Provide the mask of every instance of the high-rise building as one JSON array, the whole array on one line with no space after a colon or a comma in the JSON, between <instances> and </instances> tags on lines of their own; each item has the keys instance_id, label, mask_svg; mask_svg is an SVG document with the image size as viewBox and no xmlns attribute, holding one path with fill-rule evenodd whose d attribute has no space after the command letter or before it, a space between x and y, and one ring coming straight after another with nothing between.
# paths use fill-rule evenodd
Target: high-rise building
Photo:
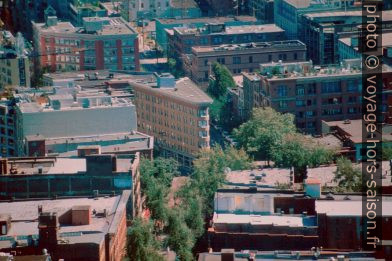
<instances>
[{"instance_id":1,"label":"high-rise building","mask_svg":"<svg viewBox=\"0 0 392 261\"><path fill-rule=\"evenodd\" d=\"M119 17L91 17L83 18L84 27L75 27L69 22L59 22L55 16L46 16L46 23L33 23L34 33L34 45L39 54L38 64L40 68L47 68L52 71L71 70L88 70L103 69L126 70L139 70L139 51L138 34L125 20Z\"/></svg>"},{"instance_id":2,"label":"high-rise building","mask_svg":"<svg viewBox=\"0 0 392 261\"><path fill-rule=\"evenodd\" d=\"M137 108L138 126L138 130L144 133L154 136L156 140L156 145L161 151L164 156L170 156L176 158L183 167L191 167L192 161L198 152L200 148L209 148L210 144L209 123L209 111L208 106L212 103L212 99L205 94L197 85L188 78L182 78L176 81L173 76L164 74L165 75L156 75L156 81L152 82L131 83L135 92L135 103Z\"/></svg>"}]
</instances>

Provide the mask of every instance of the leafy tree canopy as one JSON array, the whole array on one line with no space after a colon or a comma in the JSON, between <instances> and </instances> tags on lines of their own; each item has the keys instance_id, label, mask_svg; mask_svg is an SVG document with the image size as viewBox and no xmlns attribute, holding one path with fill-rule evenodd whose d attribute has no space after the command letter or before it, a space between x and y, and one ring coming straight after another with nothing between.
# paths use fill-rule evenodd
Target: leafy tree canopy
<instances>
[{"instance_id":1,"label":"leafy tree canopy","mask_svg":"<svg viewBox=\"0 0 392 261\"><path fill-rule=\"evenodd\" d=\"M362 173L360 169L353 167L352 162L346 158L341 157L337 161L337 169L335 173L335 179L338 183L340 188L345 192L357 192L361 191L362 185Z\"/></svg>"}]
</instances>

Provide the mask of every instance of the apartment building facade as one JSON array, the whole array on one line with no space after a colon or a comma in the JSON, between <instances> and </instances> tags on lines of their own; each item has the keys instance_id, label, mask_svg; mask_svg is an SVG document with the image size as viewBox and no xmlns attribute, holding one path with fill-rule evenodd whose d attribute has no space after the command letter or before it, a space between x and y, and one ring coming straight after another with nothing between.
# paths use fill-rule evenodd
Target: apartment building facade
<instances>
[{"instance_id":1,"label":"apartment building facade","mask_svg":"<svg viewBox=\"0 0 392 261\"><path fill-rule=\"evenodd\" d=\"M25 47L25 40L21 34L22 33L18 33L15 38L9 31L0 31L0 41L1 45L0 50L0 87L4 88L8 86L13 87L19 86L30 87L31 85L31 64L29 56L31 54L31 50Z\"/></svg>"},{"instance_id":2,"label":"apartment building facade","mask_svg":"<svg viewBox=\"0 0 392 261\"><path fill-rule=\"evenodd\" d=\"M217 62L226 66L233 75L239 75L243 72L252 72L258 69L261 63L276 62L280 61L287 62L306 61L306 45L297 40L288 41L265 42L242 44L232 44L216 46L201 46L192 48L192 55L188 56L184 61L184 67L190 78L198 84L207 85L211 74L211 67L213 63Z\"/></svg>"},{"instance_id":3,"label":"apartment building facade","mask_svg":"<svg viewBox=\"0 0 392 261\"><path fill-rule=\"evenodd\" d=\"M362 22L362 10L355 10L347 11L341 10L339 11L323 12L319 13L315 12L302 15L299 19L299 39L307 45L308 49L308 59L311 59L314 63L323 65L328 64L335 64L339 63L339 39L346 37L358 37L359 35ZM392 11L383 11L383 21L382 30L388 31L392 30Z\"/></svg>"},{"instance_id":4,"label":"apartment building facade","mask_svg":"<svg viewBox=\"0 0 392 261\"><path fill-rule=\"evenodd\" d=\"M202 28L191 28L179 27L173 28L173 35L169 35L169 43L168 56L170 57L179 58L186 54L191 54L193 46L206 46L226 44L238 44L254 42L259 42L280 41L285 39L284 32L281 28L273 24L261 25L226 26L225 24L209 24Z\"/></svg>"},{"instance_id":5,"label":"apartment building facade","mask_svg":"<svg viewBox=\"0 0 392 261\"><path fill-rule=\"evenodd\" d=\"M212 23L213 24L222 23L228 26L248 25L253 24L258 24L257 20L253 17L249 16L239 16L231 17L224 16L220 17L208 17L192 18L184 19L166 18L156 19L156 40L159 46L167 53L168 47L168 31L172 31L173 28L178 27L186 27L201 28L208 24Z\"/></svg>"},{"instance_id":6,"label":"apartment building facade","mask_svg":"<svg viewBox=\"0 0 392 261\"><path fill-rule=\"evenodd\" d=\"M248 2L248 6L249 14L255 17L259 20L264 24L267 24L274 23L274 0L249 0Z\"/></svg>"},{"instance_id":7,"label":"apartment building facade","mask_svg":"<svg viewBox=\"0 0 392 261\"><path fill-rule=\"evenodd\" d=\"M59 22L55 16L48 16L45 23L33 23L34 33L34 45L40 55L37 63L40 68L47 68L51 71L72 70L93 70L97 69L132 70L138 71L140 67L139 58L138 34L126 21L119 17L91 17L83 18L84 23L84 27L75 27L69 22Z\"/></svg>"},{"instance_id":8,"label":"apartment building facade","mask_svg":"<svg viewBox=\"0 0 392 261\"><path fill-rule=\"evenodd\" d=\"M317 13L335 10L344 10L350 8L355 5L355 0L325 0L327 1L318 0L314 1L310 0L274 0L274 18L275 24L285 30L288 39L299 39L299 34L300 26L299 19L301 15L308 13Z\"/></svg>"},{"instance_id":9,"label":"apartment building facade","mask_svg":"<svg viewBox=\"0 0 392 261\"><path fill-rule=\"evenodd\" d=\"M160 148L163 155L173 157L177 159L181 165L187 168L191 167L192 161L198 152L200 148L209 148L210 144L209 125L209 111L208 106L212 103L212 99L205 94L197 85L188 78L182 78L176 81L172 75L156 75L157 79L154 83L131 83L135 92L135 103L137 108L138 130L155 137L155 145Z\"/></svg>"},{"instance_id":10,"label":"apartment building facade","mask_svg":"<svg viewBox=\"0 0 392 261\"><path fill-rule=\"evenodd\" d=\"M295 115L295 122L298 128L307 133L312 133L316 134L321 132L321 120L331 121L336 120L359 119L361 114L362 77L359 63L359 59L356 64L347 64L342 67L337 67L321 68L313 66L310 62L306 62L295 64L269 64L261 65L261 73L254 77L244 77L244 93L245 105L248 112L252 107L269 106L282 113L291 113Z\"/></svg>"},{"instance_id":11,"label":"apartment building facade","mask_svg":"<svg viewBox=\"0 0 392 261\"><path fill-rule=\"evenodd\" d=\"M190 18L201 17L201 11L200 9L194 0L171 1L169 0L122 0L120 7L122 15L127 21L135 21L139 19L151 19L159 17L168 17L173 18L177 17L182 18Z\"/></svg>"}]
</instances>

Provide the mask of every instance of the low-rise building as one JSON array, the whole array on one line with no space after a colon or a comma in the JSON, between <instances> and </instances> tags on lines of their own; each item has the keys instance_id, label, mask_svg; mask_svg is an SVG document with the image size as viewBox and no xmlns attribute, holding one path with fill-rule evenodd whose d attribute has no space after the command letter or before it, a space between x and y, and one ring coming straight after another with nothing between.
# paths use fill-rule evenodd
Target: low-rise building
<instances>
[{"instance_id":1,"label":"low-rise building","mask_svg":"<svg viewBox=\"0 0 392 261\"><path fill-rule=\"evenodd\" d=\"M285 30L288 39L299 39L301 27L301 25L299 22L302 15L309 13L313 13L317 14L319 13L343 10L351 10L357 4L355 0L345 1L347 0L314 0L274 0L274 16L275 24L279 26Z\"/></svg>"},{"instance_id":2,"label":"low-rise building","mask_svg":"<svg viewBox=\"0 0 392 261\"><path fill-rule=\"evenodd\" d=\"M202 16L201 11L197 4L195 0L170 0L166 1L140 0L121 0L120 10L123 17L128 21L135 21L139 19L169 18L196 18Z\"/></svg>"},{"instance_id":3,"label":"low-rise building","mask_svg":"<svg viewBox=\"0 0 392 261\"><path fill-rule=\"evenodd\" d=\"M361 114L362 76L360 60L347 60L339 66L320 67L314 66L311 62L289 63L272 63L261 65L261 74L251 75L244 74L244 97L245 111L250 115L252 108L257 107L269 106L280 112L286 113L293 113L295 116L295 122L298 128L307 133L321 134L321 120L329 121L334 120L361 119ZM392 69L388 66L384 65L383 70L383 75L385 91L390 89L390 80Z\"/></svg>"},{"instance_id":4,"label":"low-rise building","mask_svg":"<svg viewBox=\"0 0 392 261\"><path fill-rule=\"evenodd\" d=\"M167 52L168 48L168 38L167 33L175 27L188 27L201 28L208 24L215 24L222 23L228 26L248 25L257 23L257 21L254 17L248 16L240 16L230 17L225 16L221 17L210 17L190 18L184 19L166 18L162 18L156 19L156 39L157 43L164 52Z\"/></svg>"},{"instance_id":5,"label":"low-rise building","mask_svg":"<svg viewBox=\"0 0 392 261\"><path fill-rule=\"evenodd\" d=\"M211 75L211 65L216 62L226 66L233 75L239 75L243 72L252 72L257 70L263 63L283 61L286 62L298 62L306 60L306 45L297 40L292 40L290 41L262 42L239 44L230 44L215 46L198 46L192 48L192 54L188 56L184 60L184 66L187 73L193 81L200 85L207 85Z\"/></svg>"},{"instance_id":6,"label":"low-rise building","mask_svg":"<svg viewBox=\"0 0 392 261\"><path fill-rule=\"evenodd\" d=\"M340 38L338 42L338 53L340 61L342 61L346 59L357 59L362 57L359 51L359 41L358 36L350 36L352 37L348 37ZM382 34L383 61L383 62L389 65L392 65L392 32L386 32Z\"/></svg>"},{"instance_id":7,"label":"low-rise building","mask_svg":"<svg viewBox=\"0 0 392 261\"><path fill-rule=\"evenodd\" d=\"M131 101L132 97L124 97L115 93L114 97L104 92L92 89L80 90L76 87L59 87L43 88L39 91L32 89L17 89L18 94L14 94L14 98L2 102L1 109L2 115L0 123L1 151L3 156L43 156L47 155L76 156L79 146L97 146L104 153L122 154L140 152L151 158L154 144L153 137L137 132L136 106Z\"/></svg>"},{"instance_id":8,"label":"low-rise building","mask_svg":"<svg viewBox=\"0 0 392 261\"><path fill-rule=\"evenodd\" d=\"M31 85L31 64L30 60L31 50L28 48L26 48L26 42L20 32L15 38L9 31L0 31L0 88L21 86L30 87Z\"/></svg>"},{"instance_id":9,"label":"low-rise building","mask_svg":"<svg viewBox=\"0 0 392 261\"><path fill-rule=\"evenodd\" d=\"M88 70L103 69L126 70L139 70L139 48L138 33L123 19L119 17L87 17L83 18L83 27L75 27L69 22L62 22L58 21L56 16L48 14L45 23L33 23L34 37L34 46L39 54L37 65L42 69L47 68L51 71Z\"/></svg>"},{"instance_id":10,"label":"low-rise building","mask_svg":"<svg viewBox=\"0 0 392 261\"><path fill-rule=\"evenodd\" d=\"M347 156L354 161L360 161L364 158L366 158L365 152L363 150L365 141L362 132L362 127L363 123L361 119L356 120L334 121L322 121L322 134L328 134L330 133L337 137L343 144L343 146L349 148L350 152ZM382 138L382 147L392 147L392 125L384 125L382 130L377 131L378 135Z\"/></svg>"},{"instance_id":11,"label":"low-rise building","mask_svg":"<svg viewBox=\"0 0 392 261\"><path fill-rule=\"evenodd\" d=\"M315 249L304 251L293 251L281 250L269 251L247 250L236 251L233 249L223 249L219 252L215 252L203 253L199 254L199 258L198 261L216 261L221 260L226 261L236 261L251 260L255 261L270 260L314 260L316 257L318 261L341 260L360 261L365 259L369 261L377 260L374 252L358 251L325 251L315 248Z\"/></svg>"},{"instance_id":12,"label":"low-rise building","mask_svg":"<svg viewBox=\"0 0 392 261\"><path fill-rule=\"evenodd\" d=\"M130 190L125 190L119 195L92 198L86 197L43 200L26 200L11 202L0 202L0 223L2 227L0 246L0 252L17 253L18 256L42 254L44 248L54 260L84 260L88 261L105 260L122 260L125 254L127 227L127 203L130 196Z\"/></svg>"},{"instance_id":13,"label":"low-rise building","mask_svg":"<svg viewBox=\"0 0 392 261\"><path fill-rule=\"evenodd\" d=\"M340 38L347 37L358 37L362 23L362 10L347 11L341 10L340 11L322 12L321 13L317 12L308 13L301 16L298 22L299 24L299 39L306 44L307 48L308 59L312 60L316 64L324 65L329 64L335 64L339 63L339 54L338 43ZM385 11L382 13L383 19L382 30L392 30L392 11ZM383 38L387 39L389 37L383 35Z\"/></svg>"},{"instance_id":14,"label":"low-rise building","mask_svg":"<svg viewBox=\"0 0 392 261\"><path fill-rule=\"evenodd\" d=\"M258 25L251 25L229 26L221 23L219 24L208 24L202 28L197 28L177 27L173 28L173 35L169 35L169 43L168 56L176 58L181 58L183 55L192 53L192 47L197 46L206 46L228 44L238 44L256 42L261 42L280 41L285 39L284 30L274 24Z\"/></svg>"},{"instance_id":15,"label":"low-rise building","mask_svg":"<svg viewBox=\"0 0 392 261\"><path fill-rule=\"evenodd\" d=\"M3 158L1 161L0 184L0 200L35 198L51 198L71 196L83 196L116 195L121 194L123 190L131 190L131 195L129 209L129 214L135 216L139 215L141 211L140 178L139 167L140 153L119 155L107 154L103 154L95 148L89 147L83 147L78 150L80 158L44 157L12 158Z\"/></svg>"},{"instance_id":16,"label":"low-rise building","mask_svg":"<svg viewBox=\"0 0 392 261\"><path fill-rule=\"evenodd\" d=\"M208 108L212 101L197 85L188 78L182 78L176 81L173 76L165 74L161 75L156 74L156 80L152 82L131 83L135 93L135 103L137 108L138 130L144 133L154 136L156 140L156 145L161 151L164 156L171 156L178 160L181 165L187 167L191 167L192 161L198 152L200 148L209 148L210 144L209 123L209 112Z\"/></svg>"},{"instance_id":17,"label":"low-rise building","mask_svg":"<svg viewBox=\"0 0 392 261\"><path fill-rule=\"evenodd\" d=\"M364 221L362 210L362 196L358 194L340 194L322 193L320 183L315 180L305 180L305 193L296 193L284 191L262 192L258 193L252 192L240 192L218 191L215 196L214 213L208 235L210 246L214 252L229 248L239 251L244 249L269 251L274 250L308 250L316 246L321 246L325 249L330 249L346 251L355 251L363 245L361 227ZM390 210L392 206L392 198L388 196L382 196L382 207L383 211L381 221L383 225L383 236L382 240L390 240L392 233L384 231L390 226L392 213ZM342 231L338 234L334 231Z\"/></svg>"}]
</instances>

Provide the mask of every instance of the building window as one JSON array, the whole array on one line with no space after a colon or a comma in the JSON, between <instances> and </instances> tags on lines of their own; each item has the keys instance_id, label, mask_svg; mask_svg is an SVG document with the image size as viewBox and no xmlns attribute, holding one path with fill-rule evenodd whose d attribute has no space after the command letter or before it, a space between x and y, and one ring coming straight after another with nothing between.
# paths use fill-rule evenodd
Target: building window
<instances>
[{"instance_id":1,"label":"building window","mask_svg":"<svg viewBox=\"0 0 392 261\"><path fill-rule=\"evenodd\" d=\"M249 63L253 63L253 57L251 56L249 56Z\"/></svg>"},{"instance_id":2,"label":"building window","mask_svg":"<svg viewBox=\"0 0 392 261\"><path fill-rule=\"evenodd\" d=\"M294 60L297 60L298 58L298 54L296 53L294 53Z\"/></svg>"},{"instance_id":3,"label":"building window","mask_svg":"<svg viewBox=\"0 0 392 261\"><path fill-rule=\"evenodd\" d=\"M217 62L221 64L225 64L225 58L217 58Z\"/></svg>"},{"instance_id":4,"label":"building window","mask_svg":"<svg viewBox=\"0 0 392 261\"><path fill-rule=\"evenodd\" d=\"M296 103L297 108L298 107L302 107L305 106L305 101L303 100L297 100Z\"/></svg>"},{"instance_id":5,"label":"building window","mask_svg":"<svg viewBox=\"0 0 392 261\"><path fill-rule=\"evenodd\" d=\"M272 60L272 55L268 55L268 61L271 62Z\"/></svg>"},{"instance_id":6,"label":"building window","mask_svg":"<svg viewBox=\"0 0 392 261\"><path fill-rule=\"evenodd\" d=\"M354 92L358 91L358 85L359 85L357 80L350 80L348 81L347 82L347 91L350 92Z\"/></svg>"},{"instance_id":7,"label":"building window","mask_svg":"<svg viewBox=\"0 0 392 261\"><path fill-rule=\"evenodd\" d=\"M208 66L208 60L206 60L208 59L204 60L204 66Z\"/></svg>"},{"instance_id":8,"label":"building window","mask_svg":"<svg viewBox=\"0 0 392 261\"><path fill-rule=\"evenodd\" d=\"M297 85L296 90L297 88L296 93L298 96L303 96L305 93L305 89L303 85Z\"/></svg>"},{"instance_id":9,"label":"building window","mask_svg":"<svg viewBox=\"0 0 392 261\"><path fill-rule=\"evenodd\" d=\"M288 106L287 101L279 101L279 108L287 108Z\"/></svg>"},{"instance_id":10,"label":"building window","mask_svg":"<svg viewBox=\"0 0 392 261\"><path fill-rule=\"evenodd\" d=\"M340 82L324 82L322 83L322 87L321 89L322 93L334 93L341 92L341 87Z\"/></svg>"},{"instance_id":11,"label":"building window","mask_svg":"<svg viewBox=\"0 0 392 261\"><path fill-rule=\"evenodd\" d=\"M241 57L233 57L233 64L241 64Z\"/></svg>"},{"instance_id":12,"label":"building window","mask_svg":"<svg viewBox=\"0 0 392 261\"><path fill-rule=\"evenodd\" d=\"M279 86L278 87L278 96L281 97L286 97L288 94L288 87L283 85Z\"/></svg>"}]
</instances>

